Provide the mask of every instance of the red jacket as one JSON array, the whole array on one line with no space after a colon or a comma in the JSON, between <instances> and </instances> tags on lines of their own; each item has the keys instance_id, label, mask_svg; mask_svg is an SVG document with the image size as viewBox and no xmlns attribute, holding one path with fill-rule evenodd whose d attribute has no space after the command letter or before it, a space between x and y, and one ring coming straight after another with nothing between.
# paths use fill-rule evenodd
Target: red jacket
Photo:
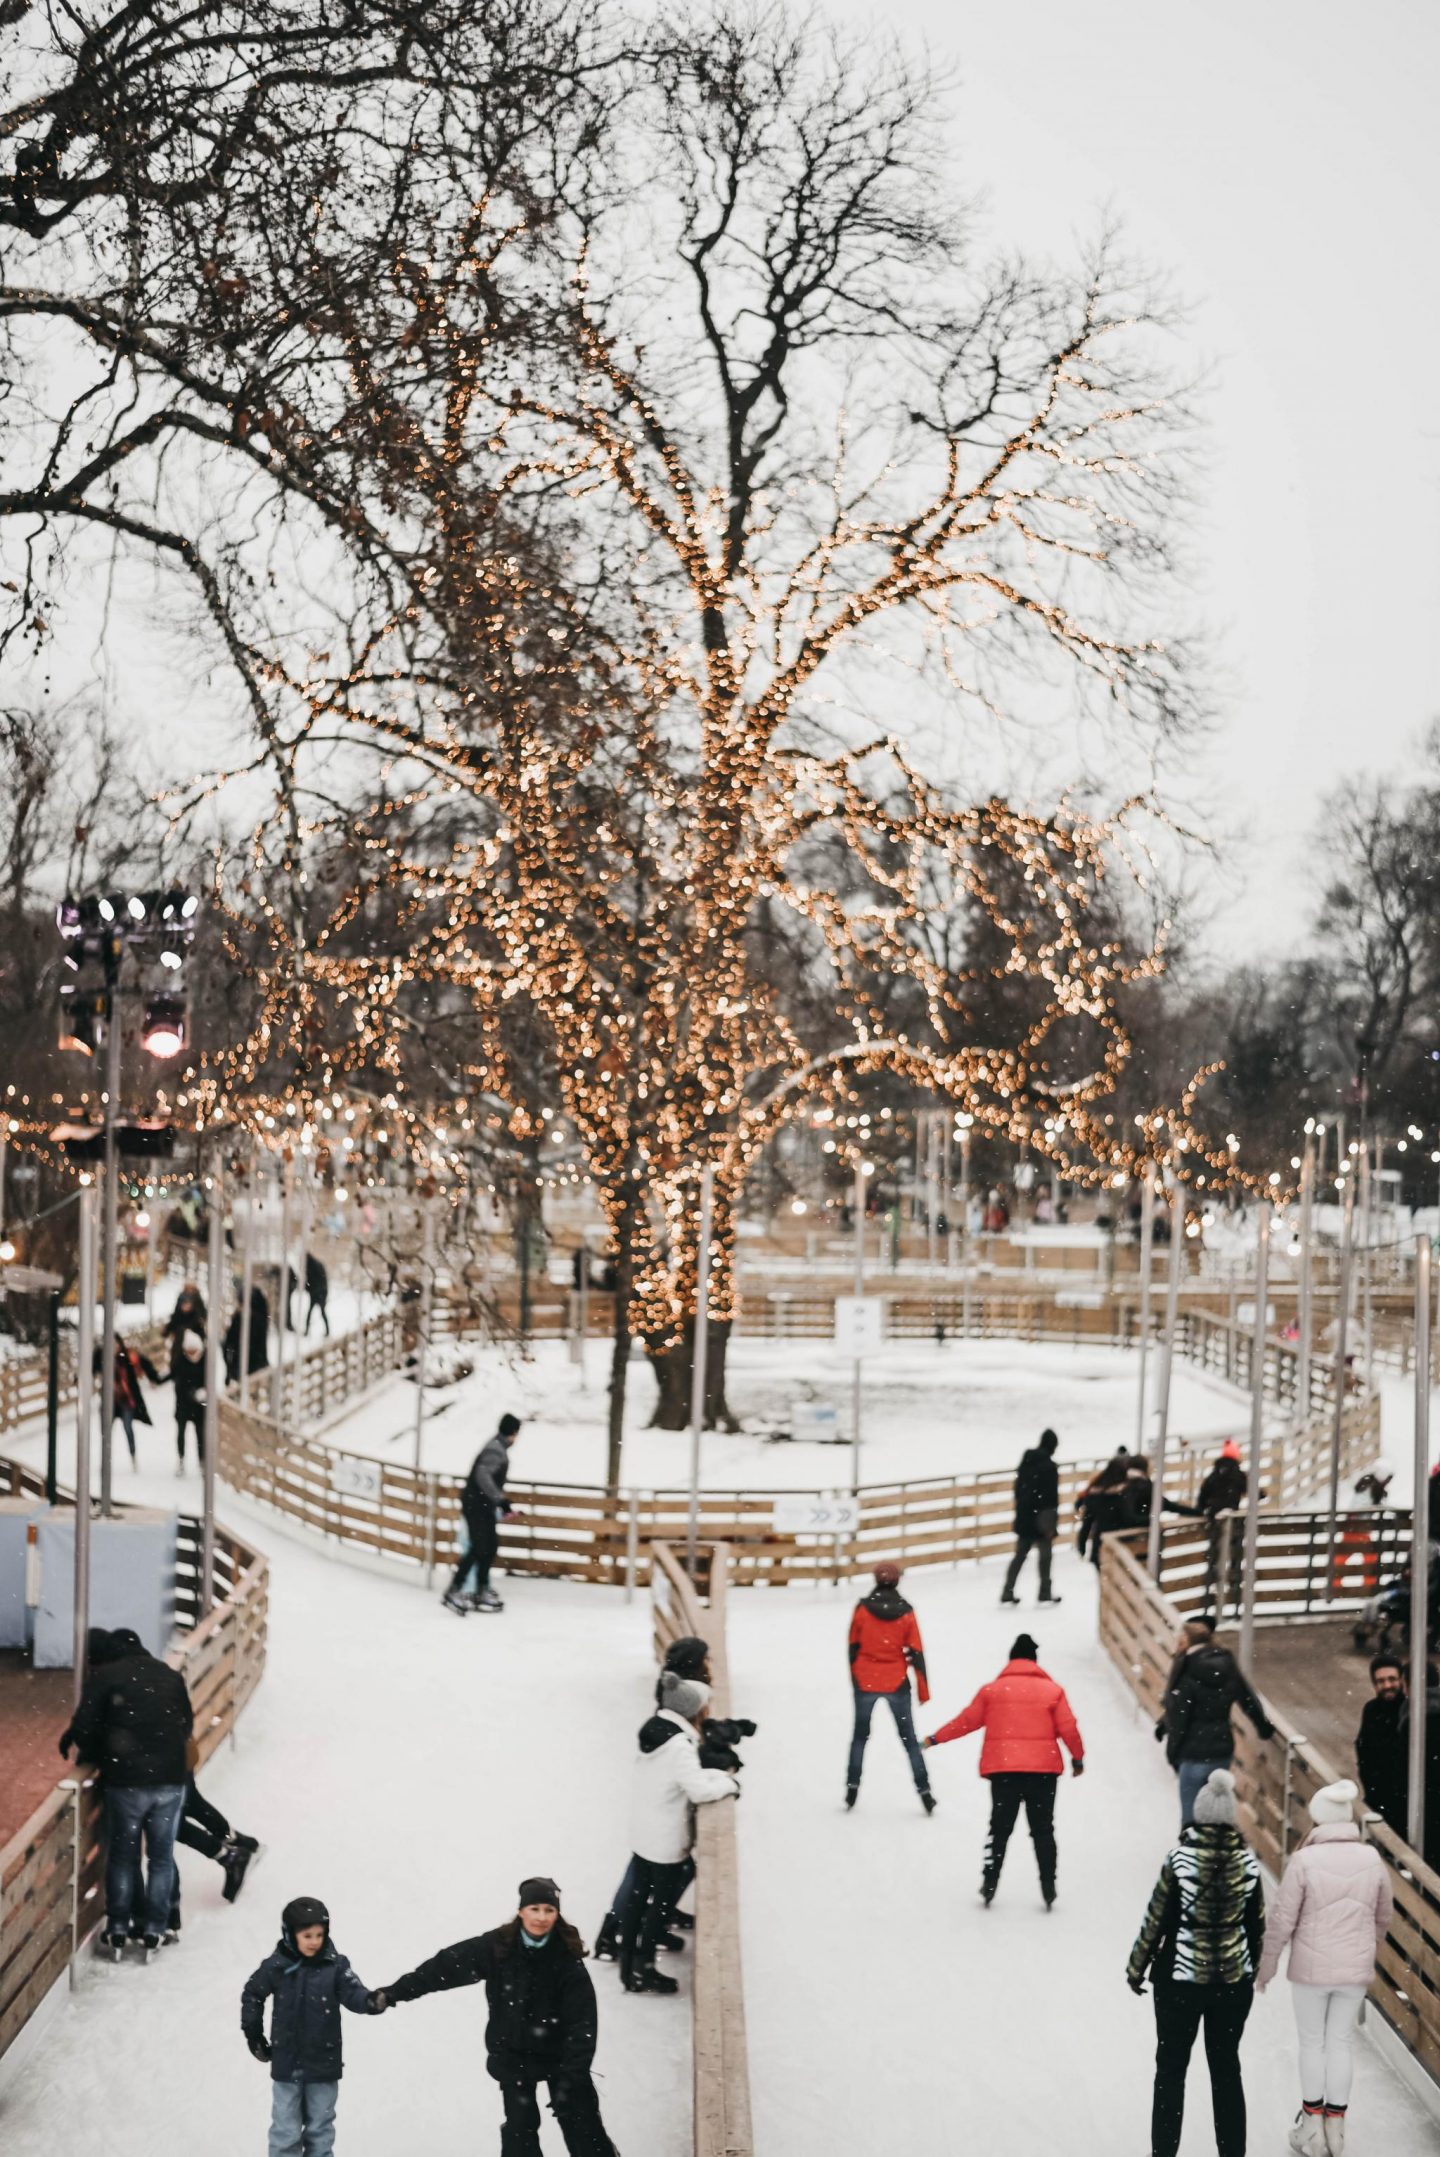
<instances>
[{"instance_id":1,"label":"red jacket","mask_svg":"<svg viewBox=\"0 0 1440 2157\"><path fill-rule=\"evenodd\" d=\"M996 1679L982 1687L965 1711L934 1733L931 1743L940 1744L982 1728L986 1731L978 1770L983 1777L1004 1773L1061 1774L1064 1764L1059 1740L1076 1760L1083 1759L1083 1741L1063 1689L1034 1662L1018 1659L1008 1663Z\"/></svg>"},{"instance_id":2,"label":"red jacket","mask_svg":"<svg viewBox=\"0 0 1440 2157\"><path fill-rule=\"evenodd\" d=\"M915 1668L919 1700L924 1704L930 1698L921 1634L912 1607L894 1590L878 1589L856 1606L848 1635L852 1680L865 1693L890 1693L907 1684L911 1666Z\"/></svg>"}]
</instances>

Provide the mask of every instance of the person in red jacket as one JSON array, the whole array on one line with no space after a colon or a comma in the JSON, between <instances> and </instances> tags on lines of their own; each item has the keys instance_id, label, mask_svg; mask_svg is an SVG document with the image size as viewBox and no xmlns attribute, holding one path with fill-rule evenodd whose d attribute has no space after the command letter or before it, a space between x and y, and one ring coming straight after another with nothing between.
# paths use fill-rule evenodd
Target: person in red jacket
<instances>
[{"instance_id":1,"label":"person in red jacket","mask_svg":"<svg viewBox=\"0 0 1440 2157\"><path fill-rule=\"evenodd\" d=\"M1029 1634L1020 1634L1011 1647L1011 1658L996 1679L981 1688L966 1710L923 1741L926 1750L984 1728L980 1772L990 1783L991 1819L980 1894L988 1907L996 1892L1008 1842L1023 1804L1036 1854L1042 1893L1048 1910L1055 1902L1057 1858L1054 1818L1056 1784L1064 1766L1061 1744L1069 1751L1073 1776L1083 1773L1083 1740L1063 1689L1038 1665L1038 1646Z\"/></svg>"},{"instance_id":2,"label":"person in red jacket","mask_svg":"<svg viewBox=\"0 0 1440 2157\"><path fill-rule=\"evenodd\" d=\"M847 1771L846 1808L853 1807L858 1795L864 1754L876 1705L883 1697L888 1703L911 1766L916 1788L927 1814L933 1813L936 1801L930 1789L927 1769L914 1727L909 1674L914 1669L922 1705L930 1700L923 1645L913 1607L899 1594L900 1568L892 1563L880 1563L874 1570L875 1589L856 1606L849 1631L849 1656L854 1697L854 1724Z\"/></svg>"}]
</instances>

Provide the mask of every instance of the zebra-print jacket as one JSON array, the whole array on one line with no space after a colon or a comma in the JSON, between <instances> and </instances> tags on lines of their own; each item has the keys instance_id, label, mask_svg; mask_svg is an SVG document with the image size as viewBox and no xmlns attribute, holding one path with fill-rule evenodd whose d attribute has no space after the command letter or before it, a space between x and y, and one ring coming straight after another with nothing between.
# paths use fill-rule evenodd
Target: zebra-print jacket
<instances>
[{"instance_id":1,"label":"zebra-print jacket","mask_svg":"<svg viewBox=\"0 0 1440 2157\"><path fill-rule=\"evenodd\" d=\"M1129 1960L1126 1978L1136 1984L1151 1970L1157 1979L1204 1984L1236 1984L1251 1980L1259 1961L1264 1931L1264 1898L1258 1861L1235 1827L1208 1823L1184 1828L1179 1845L1166 1857Z\"/></svg>"}]
</instances>

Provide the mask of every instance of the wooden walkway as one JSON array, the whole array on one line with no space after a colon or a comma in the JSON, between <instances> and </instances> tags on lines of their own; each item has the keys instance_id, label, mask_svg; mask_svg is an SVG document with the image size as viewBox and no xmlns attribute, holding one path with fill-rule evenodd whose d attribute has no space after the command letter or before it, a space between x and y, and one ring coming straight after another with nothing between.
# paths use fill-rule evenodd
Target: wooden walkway
<instances>
[{"instance_id":1,"label":"wooden walkway","mask_svg":"<svg viewBox=\"0 0 1440 2157\"><path fill-rule=\"evenodd\" d=\"M1364 1705L1372 1694L1367 1655L1353 1645L1352 1621L1328 1619L1256 1627L1254 1683L1270 1703L1333 1765L1338 1775L1356 1778L1354 1743ZM1238 1649L1238 1638L1227 1633L1226 1644Z\"/></svg>"},{"instance_id":2,"label":"wooden walkway","mask_svg":"<svg viewBox=\"0 0 1440 2157\"><path fill-rule=\"evenodd\" d=\"M0 1651L0 1826L0 1846L4 1845L49 1795L65 1769L56 1745L68 1718L72 1694L72 1672L67 1669L33 1671L21 1649Z\"/></svg>"}]
</instances>

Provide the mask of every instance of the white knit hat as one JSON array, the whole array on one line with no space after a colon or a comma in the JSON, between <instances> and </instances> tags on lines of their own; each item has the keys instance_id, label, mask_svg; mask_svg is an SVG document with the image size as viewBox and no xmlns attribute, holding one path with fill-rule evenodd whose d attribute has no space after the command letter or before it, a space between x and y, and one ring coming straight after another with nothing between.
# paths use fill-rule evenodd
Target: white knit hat
<instances>
[{"instance_id":1,"label":"white knit hat","mask_svg":"<svg viewBox=\"0 0 1440 2157\"><path fill-rule=\"evenodd\" d=\"M661 1706L679 1715L690 1722L710 1704L711 1688L700 1680L682 1678L671 1672L663 1672L661 1680Z\"/></svg>"},{"instance_id":2,"label":"white knit hat","mask_svg":"<svg viewBox=\"0 0 1440 2157\"><path fill-rule=\"evenodd\" d=\"M1225 1769L1215 1769L1196 1796L1194 1804L1194 1819L1199 1824L1214 1824L1237 1825L1235 1776Z\"/></svg>"},{"instance_id":3,"label":"white knit hat","mask_svg":"<svg viewBox=\"0 0 1440 2157\"><path fill-rule=\"evenodd\" d=\"M1340 1780L1317 1791L1310 1800L1308 1809L1312 1820L1317 1825L1345 1824L1353 1820L1355 1803L1360 1794L1356 1784L1349 1780Z\"/></svg>"}]
</instances>

